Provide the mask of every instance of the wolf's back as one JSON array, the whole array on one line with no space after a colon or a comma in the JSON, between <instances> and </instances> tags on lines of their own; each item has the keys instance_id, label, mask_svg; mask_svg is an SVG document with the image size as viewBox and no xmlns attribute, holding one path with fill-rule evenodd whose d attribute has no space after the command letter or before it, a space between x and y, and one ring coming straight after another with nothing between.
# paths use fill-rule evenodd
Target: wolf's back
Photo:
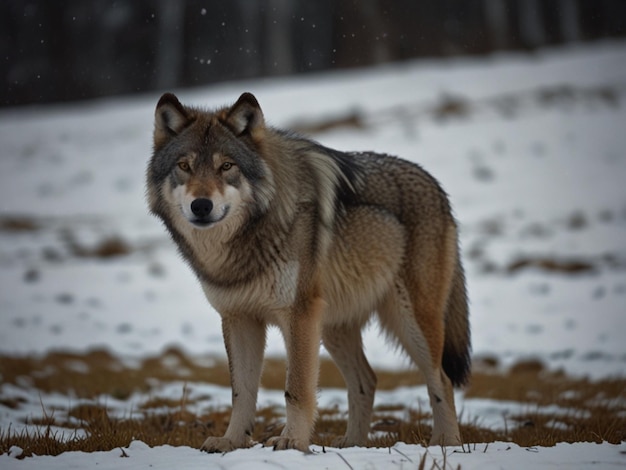
<instances>
[{"instance_id":1,"label":"wolf's back","mask_svg":"<svg viewBox=\"0 0 626 470\"><path fill-rule=\"evenodd\" d=\"M404 224L410 226L419 225L426 229L436 229L438 224L452 219L451 210L447 196L435 178L417 164L395 157L384 154L368 153L354 153L349 155L360 169L359 173L360 177L357 186L357 198L361 203L370 204L384 208L395 215Z\"/></svg>"}]
</instances>

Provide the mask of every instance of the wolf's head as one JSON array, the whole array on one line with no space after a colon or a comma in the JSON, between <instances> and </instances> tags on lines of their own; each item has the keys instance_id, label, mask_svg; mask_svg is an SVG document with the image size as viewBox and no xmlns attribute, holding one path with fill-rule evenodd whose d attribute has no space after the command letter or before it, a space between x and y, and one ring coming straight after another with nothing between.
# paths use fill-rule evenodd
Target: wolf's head
<instances>
[{"instance_id":1,"label":"wolf's head","mask_svg":"<svg viewBox=\"0 0 626 470\"><path fill-rule=\"evenodd\" d=\"M156 214L171 224L182 214L186 220L196 228L208 228L223 223L234 216L265 210L270 200L271 175L267 166L260 157L266 129L262 112L256 99L251 93L244 93L232 107L209 111L183 106L173 94L167 93L162 96L156 107L154 134L154 153L148 169L148 196L151 210Z\"/></svg>"}]
</instances>

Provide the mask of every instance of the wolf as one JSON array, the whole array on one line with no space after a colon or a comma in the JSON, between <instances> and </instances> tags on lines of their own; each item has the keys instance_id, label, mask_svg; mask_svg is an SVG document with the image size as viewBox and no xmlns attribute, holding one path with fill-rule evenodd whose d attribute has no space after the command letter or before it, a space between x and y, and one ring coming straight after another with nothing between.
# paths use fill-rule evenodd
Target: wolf
<instances>
[{"instance_id":1,"label":"wolf","mask_svg":"<svg viewBox=\"0 0 626 470\"><path fill-rule=\"evenodd\" d=\"M308 451L315 422L319 351L322 343L340 370L347 385L349 416L346 433L332 444L342 447L367 444L377 378L364 355L361 330L375 314L388 339L403 349L424 375L433 413L432 445L461 445L452 387L467 383L471 369L468 305L456 224L447 195L435 179L419 165L385 154L336 151L297 134L267 125L256 97L244 92L234 104L214 110L182 105L176 96L166 92L158 102L155 113L153 152L147 168L147 197L151 212L161 219L184 258L196 274L208 301L219 312L232 385L232 414L224 436L207 438L201 449L208 452L224 452L251 446L257 399L268 325L279 327L286 345L286 423L281 434L266 441L267 447Z\"/></svg>"}]
</instances>

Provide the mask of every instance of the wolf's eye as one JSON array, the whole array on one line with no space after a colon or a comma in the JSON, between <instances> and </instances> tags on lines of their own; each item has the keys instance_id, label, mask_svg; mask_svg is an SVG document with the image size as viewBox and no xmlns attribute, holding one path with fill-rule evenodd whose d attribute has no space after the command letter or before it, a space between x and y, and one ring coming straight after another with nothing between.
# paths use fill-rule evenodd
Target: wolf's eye
<instances>
[{"instance_id":1,"label":"wolf's eye","mask_svg":"<svg viewBox=\"0 0 626 470\"><path fill-rule=\"evenodd\" d=\"M234 165L232 162L226 162L222 164L221 169L223 171L227 171L231 169Z\"/></svg>"},{"instance_id":2,"label":"wolf's eye","mask_svg":"<svg viewBox=\"0 0 626 470\"><path fill-rule=\"evenodd\" d=\"M177 164L180 169L185 172L189 172L191 168L190 167L189 163L185 162L186 161L182 161Z\"/></svg>"}]
</instances>

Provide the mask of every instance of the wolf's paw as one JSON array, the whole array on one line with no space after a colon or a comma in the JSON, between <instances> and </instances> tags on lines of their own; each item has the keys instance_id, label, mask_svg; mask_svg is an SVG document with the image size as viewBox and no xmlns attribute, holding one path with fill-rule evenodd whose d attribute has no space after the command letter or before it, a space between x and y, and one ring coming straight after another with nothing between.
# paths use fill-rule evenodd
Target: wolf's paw
<instances>
[{"instance_id":1,"label":"wolf's paw","mask_svg":"<svg viewBox=\"0 0 626 470\"><path fill-rule=\"evenodd\" d=\"M200 450L205 452L212 453L222 453L229 452L238 448L246 448L251 446L252 442L243 442L239 443L235 442L228 438L224 437L208 437L202 445Z\"/></svg>"},{"instance_id":2,"label":"wolf's paw","mask_svg":"<svg viewBox=\"0 0 626 470\"><path fill-rule=\"evenodd\" d=\"M450 435L441 434L438 436L433 435L430 441L429 446L440 446L449 447L458 446L462 446L462 440L458 434L454 434Z\"/></svg>"},{"instance_id":3,"label":"wolf's paw","mask_svg":"<svg viewBox=\"0 0 626 470\"><path fill-rule=\"evenodd\" d=\"M299 450L306 453L310 453L308 442L298 439L291 438L284 436L277 436L271 438L266 441L265 446L268 447L273 447L274 450L279 450L294 449Z\"/></svg>"},{"instance_id":4,"label":"wolf's paw","mask_svg":"<svg viewBox=\"0 0 626 470\"><path fill-rule=\"evenodd\" d=\"M340 448L344 448L357 446L361 446L365 445L365 442L358 442L353 439L348 438L348 436L342 436L333 439L331 443L332 447Z\"/></svg>"}]
</instances>

